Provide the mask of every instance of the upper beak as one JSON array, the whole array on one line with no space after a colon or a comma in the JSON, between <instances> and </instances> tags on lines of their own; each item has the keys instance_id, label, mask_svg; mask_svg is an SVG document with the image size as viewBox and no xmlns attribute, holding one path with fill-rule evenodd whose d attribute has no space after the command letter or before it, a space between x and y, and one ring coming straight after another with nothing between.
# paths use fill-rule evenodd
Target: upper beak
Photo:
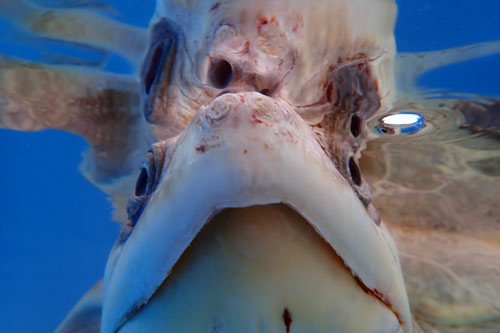
<instances>
[{"instance_id":1,"label":"upper beak","mask_svg":"<svg viewBox=\"0 0 500 333\"><path fill-rule=\"evenodd\" d=\"M286 203L302 215L343 261L348 270L364 289L393 312L404 331L411 332L411 318L407 296L397 254L390 237L385 229L375 224L352 189L336 169L319 144L310 128L297 113L284 103L257 93L243 93L220 95L208 105L200 109L191 124L179 138L170 162L165 164L162 179L129 238L107 269L105 281L101 332L114 332L139 308L149 300L169 274L172 268L205 224L216 212L229 207L243 207L274 203Z\"/></svg>"}]
</instances>

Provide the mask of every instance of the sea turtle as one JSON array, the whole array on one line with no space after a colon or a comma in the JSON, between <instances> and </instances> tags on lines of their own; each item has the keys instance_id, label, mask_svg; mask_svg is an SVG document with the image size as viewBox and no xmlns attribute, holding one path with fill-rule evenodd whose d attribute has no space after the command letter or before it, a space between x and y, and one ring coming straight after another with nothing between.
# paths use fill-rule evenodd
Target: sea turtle
<instances>
[{"instance_id":1,"label":"sea turtle","mask_svg":"<svg viewBox=\"0 0 500 333\"><path fill-rule=\"evenodd\" d=\"M137 76L114 75L82 65L44 65L1 56L0 61L0 126L29 131L54 128L81 134L91 145L81 169L88 179L112 197L121 232L108 260L103 279L80 300L56 331L63 332L330 332L499 331L500 323L499 129L498 102L492 100L474 101L438 100L414 103L413 79L419 72L475 54L499 51L497 43L486 44L443 53L396 55L393 29L397 5L391 0L254 0L159 0L148 32L118 23L92 11L71 9L50 10L24 2L0 1L1 11L42 37L83 44L99 49L116 51L138 65ZM425 115L426 126L415 134L397 136L401 128L381 125L383 115L403 112ZM455 137L442 136L452 127Z\"/></svg>"}]
</instances>

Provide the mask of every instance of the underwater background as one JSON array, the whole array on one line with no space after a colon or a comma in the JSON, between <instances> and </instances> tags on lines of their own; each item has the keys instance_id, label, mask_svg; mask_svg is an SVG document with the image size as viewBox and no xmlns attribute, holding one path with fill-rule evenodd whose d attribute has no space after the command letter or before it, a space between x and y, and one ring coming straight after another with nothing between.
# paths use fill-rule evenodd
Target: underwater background
<instances>
[{"instance_id":1,"label":"underwater background","mask_svg":"<svg viewBox=\"0 0 500 333\"><path fill-rule=\"evenodd\" d=\"M0 129L0 332L52 332L80 297L96 282L102 278L107 256L118 234L118 224L111 222L111 208L104 194L84 179L77 169L86 146L84 139L71 134L52 130L33 133L24 133ZM431 51L500 39L500 0L398 0L399 11L395 34L399 52ZM479 94L500 98L500 55L493 55L437 69L423 76L419 82L424 87L450 92ZM111 14L115 19L146 28L154 11L154 1L109 0L101 1L114 9ZM0 12L0 53L36 61L38 51L16 41L14 30ZM113 72L126 73L133 69L124 60L112 55L105 69ZM68 0L73 4L84 1ZM37 3L55 3L45 0Z\"/></svg>"}]
</instances>

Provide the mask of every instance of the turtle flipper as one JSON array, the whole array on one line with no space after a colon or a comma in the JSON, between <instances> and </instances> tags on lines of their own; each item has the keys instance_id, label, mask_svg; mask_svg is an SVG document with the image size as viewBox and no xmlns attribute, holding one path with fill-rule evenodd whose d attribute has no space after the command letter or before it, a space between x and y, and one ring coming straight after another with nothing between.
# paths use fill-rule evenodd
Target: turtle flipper
<instances>
[{"instance_id":1,"label":"turtle flipper","mask_svg":"<svg viewBox=\"0 0 500 333\"><path fill-rule=\"evenodd\" d=\"M37 36L45 37L62 42L77 43L99 49L118 53L135 64L142 59L143 53L146 47L148 33L146 29L121 23L110 18L102 12L82 8L46 8L20 0L0 0L0 11L1 15Z\"/></svg>"},{"instance_id":2,"label":"turtle flipper","mask_svg":"<svg viewBox=\"0 0 500 333\"><path fill-rule=\"evenodd\" d=\"M383 136L368 143L360 161L361 171L371 186L373 193L373 203L387 225L399 248L402 266L414 317L424 332L468 331L483 332L498 332L500 326L500 143L496 118L500 112L500 103L496 101L445 101L424 102L419 105L405 105L403 109L425 114L429 124L426 132L395 137Z\"/></svg>"},{"instance_id":3,"label":"turtle flipper","mask_svg":"<svg viewBox=\"0 0 500 333\"><path fill-rule=\"evenodd\" d=\"M55 331L55 333L100 333L100 326L102 307L103 286L103 282L102 280L97 283L82 297Z\"/></svg>"},{"instance_id":4,"label":"turtle flipper","mask_svg":"<svg viewBox=\"0 0 500 333\"><path fill-rule=\"evenodd\" d=\"M139 110L139 101L137 83L133 78L101 72L94 70L42 65L23 62L0 55L0 128L6 128L27 131L34 131L50 128L72 132L85 138L90 144L90 148L81 167L82 171L88 179L107 193L117 197L121 196L126 197L131 193L143 157L153 139L152 135Z\"/></svg>"},{"instance_id":5,"label":"turtle flipper","mask_svg":"<svg viewBox=\"0 0 500 333\"><path fill-rule=\"evenodd\" d=\"M441 50L425 52L407 53L398 53L395 63L396 71L396 76L398 83L398 89L400 93L412 95L419 95L420 91L418 88L417 80L424 74L437 68L474 59L481 57L500 53L500 41L493 41L480 43L459 47Z\"/></svg>"},{"instance_id":6,"label":"turtle flipper","mask_svg":"<svg viewBox=\"0 0 500 333\"><path fill-rule=\"evenodd\" d=\"M398 245L407 288L415 320L423 327L425 332L436 330L440 332L453 331L460 327L461 331L474 332L497 332L500 327L500 247L487 241L452 232L429 230L419 230L393 225L389 226L392 235Z\"/></svg>"}]
</instances>

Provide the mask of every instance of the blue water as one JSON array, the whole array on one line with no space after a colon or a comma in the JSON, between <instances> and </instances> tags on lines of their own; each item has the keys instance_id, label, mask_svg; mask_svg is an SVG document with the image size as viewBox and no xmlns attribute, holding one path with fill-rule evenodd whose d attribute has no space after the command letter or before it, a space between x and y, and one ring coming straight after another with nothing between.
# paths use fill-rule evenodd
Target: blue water
<instances>
[{"instance_id":1,"label":"blue water","mask_svg":"<svg viewBox=\"0 0 500 333\"><path fill-rule=\"evenodd\" d=\"M77 169L83 151L87 145L84 140L74 135L51 130L38 133L24 133L2 130L0 134L0 190L0 332L51 332L80 297L97 281L102 278L105 261L118 232L118 225L110 221L111 210L105 195L86 181ZM500 39L500 24L498 20L499 0L429 0L423 1L403 0L399 2L399 15L396 31L396 37L399 51L409 52L434 50ZM500 97L500 55L483 58L439 69L424 76L420 82L424 87L445 89L449 91L474 93ZM110 0L105 2L117 9L119 19L132 24L146 26L154 8L154 1ZM0 53L37 57L33 50L13 45L0 40ZM114 71L126 71L124 62L115 58L109 68ZM3 31L1 38L9 37Z\"/></svg>"}]
</instances>

